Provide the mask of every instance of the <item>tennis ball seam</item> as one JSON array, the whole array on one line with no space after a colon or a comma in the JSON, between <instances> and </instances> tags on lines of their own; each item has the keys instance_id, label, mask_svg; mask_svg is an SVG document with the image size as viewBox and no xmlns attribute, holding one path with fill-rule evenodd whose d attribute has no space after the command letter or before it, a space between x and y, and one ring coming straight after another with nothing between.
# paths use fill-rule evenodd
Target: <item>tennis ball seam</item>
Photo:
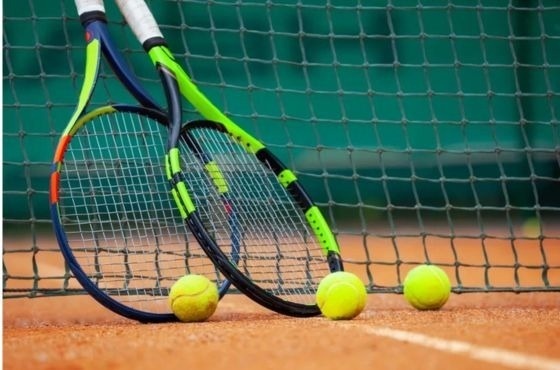
<instances>
[{"instance_id":1,"label":"tennis ball seam","mask_svg":"<svg viewBox=\"0 0 560 370\"><path fill-rule=\"evenodd\" d=\"M340 285L344 285L348 286L353 289L353 290L356 294L360 294L359 293L355 286L352 284L348 282L342 281L341 281L333 283L331 286L329 286L327 290L324 294L325 294L325 297L328 297L331 292L335 289L339 289ZM328 299L325 298L322 303L322 304L319 305L320 308L324 306L326 302L327 304Z\"/></svg>"},{"instance_id":2,"label":"tennis ball seam","mask_svg":"<svg viewBox=\"0 0 560 370\"><path fill-rule=\"evenodd\" d=\"M208 290L209 288L209 282L206 282L203 289L199 290L195 292L187 293L189 292L182 292L172 297L171 302L174 302L177 298L182 297L194 297L202 294Z\"/></svg>"},{"instance_id":3,"label":"tennis ball seam","mask_svg":"<svg viewBox=\"0 0 560 370\"><path fill-rule=\"evenodd\" d=\"M171 304L173 305L177 299L184 298L195 297L200 296L200 295L205 292L203 291L197 294L182 294L174 296L171 300Z\"/></svg>"}]
</instances>

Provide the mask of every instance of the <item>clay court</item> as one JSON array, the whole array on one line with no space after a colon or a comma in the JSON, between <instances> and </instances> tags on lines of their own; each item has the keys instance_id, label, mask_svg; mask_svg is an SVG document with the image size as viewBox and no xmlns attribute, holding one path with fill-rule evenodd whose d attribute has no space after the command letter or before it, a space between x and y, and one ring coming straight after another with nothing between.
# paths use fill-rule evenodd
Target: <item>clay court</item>
<instances>
[{"instance_id":1,"label":"clay court","mask_svg":"<svg viewBox=\"0 0 560 370\"><path fill-rule=\"evenodd\" d=\"M560 297L559 293L518 295L499 293L454 295L443 310L436 312L419 312L411 309L396 295L370 294L366 310L353 321L334 322L321 318L299 319L289 318L265 311L241 296L226 296L209 322L194 324L140 324L117 317L86 297L73 297L25 300L9 300L4 302L4 369L117 369L154 368L177 369L339 369L343 366L352 369L402 369L411 368L434 369L559 369Z\"/></svg>"},{"instance_id":2,"label":"clay court","mask_svg":"<svg viewBox=\"0 0 560 370\"><path fill-rule=\"evenodd\" d=\"M224 369L323 369L400 369L411 368L434 369L560 369L560 293L495 293L453 294L444 308L438 311L417 311L408 305L401 294L370 293L365 311L352 321L331 321L321 317L303 319L287 317L268 311L240 294L227 294L209 321L202 323L141 324L121 317L109 311L88 296L75 296L3 299L4 353L3 365L5 369L113 369L154 368L177 369L191 368ZM64 270L58 251L54 249L37 253L38 271L46 278L39 283L44 287L60 285L60 279L48 279L59 276ZM4 254L4 261L13 275L30 273L29 254ZM355 238L345 238L342 244L349 260L360 258L361 247ZM378 270L377 281L391 282L396 277ZM558 263L558 247L551 249L549 264ZM40 245L55 247L52 243L42 240ZM530 274L524 277L524 284L530 284ZM348 264L356 273L364 270ZM508 275L504 273L500 280L505 284ZM471 284L479 278L473 274ZM533 275L535 285L541 282ZM21 281L22 287L30 282Z\"/></svg>"}]
</instances>

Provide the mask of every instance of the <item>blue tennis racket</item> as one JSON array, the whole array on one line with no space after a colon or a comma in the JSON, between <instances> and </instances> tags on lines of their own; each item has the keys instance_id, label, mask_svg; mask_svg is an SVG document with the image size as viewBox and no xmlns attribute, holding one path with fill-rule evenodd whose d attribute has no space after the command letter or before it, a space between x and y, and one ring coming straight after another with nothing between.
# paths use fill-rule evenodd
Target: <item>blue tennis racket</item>
<instances>
[{"instance_id":1,"label":"blue tennis racket","mask_svg":"<svg viewBox=\"0 0 560 370\"><path fill-rule=\"evenodd\" d=\"M215 268L186 227L170 195L171 188L166 174L164 157L167 149L170 130L176 130L173 137L180 137L178 146L184 146L184 153L196 153L196 158L202 165L212 162L178 125L172 129L168 123L168 115L145 90L128 66L109 34L103 0L75 0L87 41L84 79L76 108L60 138L54 157L51 176L50 197L52 220L59 245L71 272L87 292L103 305L120 315L144 322L163 322L177 320L168 305L167 296L171 285L181 276L191 273L203 274L216 282L222 297L231 285ZM122 84L139 105L115 104L90 110L89 106L98 78L103 55ZM231 231L232 260L236 260L238 245L236 233Z\"/></svg>"}]
</instances>

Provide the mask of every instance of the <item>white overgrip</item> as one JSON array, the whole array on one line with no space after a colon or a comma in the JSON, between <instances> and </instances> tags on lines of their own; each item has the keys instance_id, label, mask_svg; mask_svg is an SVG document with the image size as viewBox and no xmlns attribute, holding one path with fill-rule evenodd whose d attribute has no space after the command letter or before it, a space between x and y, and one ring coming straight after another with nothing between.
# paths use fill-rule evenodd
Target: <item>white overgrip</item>
<instances>
[{"instance_id":1,"label":"white overgrip","mask_svg":"<svg viewBox=\"0 0 560 370\"><path fill-rule=\"evenodd\" d=\"M158 25L147 5L144 0L116 0L118 6L125 19L142 45L148 39L156 37L163 37Z\"/></svg>"},{"instance_id":2,"label":"white overgrip","mask_svg":"<svg viewBox=\"0 0 560 370\"><path fill-rule=\"evenodd\" d=\"M87 12L95 11L99 11L105 13L105 10L103 0L75 0L75 5L77 9L79 15L81 15Z\"/></svg>"}]
</instances>

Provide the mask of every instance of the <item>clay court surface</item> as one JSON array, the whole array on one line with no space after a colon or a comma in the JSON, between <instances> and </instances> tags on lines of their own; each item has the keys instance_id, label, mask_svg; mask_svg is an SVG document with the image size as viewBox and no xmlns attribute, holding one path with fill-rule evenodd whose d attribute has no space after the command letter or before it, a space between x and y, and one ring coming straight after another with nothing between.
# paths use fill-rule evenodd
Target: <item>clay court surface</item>
<instances>
[{"instance_id":1,"label":"clay court surface","mask_svg":"<svg viewBox=\"0 0 560 370\"><path fill-rule=\"evenodd\" d=\"M194 324L139 324L112 314L87 297L76 297L4 300L4 369L190 369L342 369L514 369L560 369L560 294L501 294L481 294L454 295L444 309L437 312L419 312L409 308L398 295L370 294L366 311L352 321L333 322L323 318L299 319L285 317L266 311L239 295L225 297L211 321Z\"/></svg>"},{"instance_id":2,"label":"clay court surface","mask_svg":"<svg viewBox=\"0 0 560 370\"><path fill-rule=\"evenodd\" d=\"M217 311L208 322L193 324L142 324L117 316L86 296L3 299L3 369L12 369L313 369L560 369L560 292L541 293L475 293L453 294L445 307L439 311L421 312L409 307L400 294L369 294L366 310L354 320L334 322L321 317L306 319L285 317L262 308L239 294L228 295L221 301ZM37 254L39 273L43 275L60 275L61 258L55 248ZM23 274L31 268L28 253L3 255L11 274ZM549 246L549 264L558 266L558 247ZM526 274L524 283L538 284L538 274ZM394 277L378 272L380 281L392 281ZM351 248L346 248L346 257L359 259L360 255L351 256ZM549 276L558 287L558 274ZM505 284L507 274L495 279ZM45 280L41 284L55 284L60 282ZM39 245L49 247L43 240Z\"/></svg>"}]
</instances>

